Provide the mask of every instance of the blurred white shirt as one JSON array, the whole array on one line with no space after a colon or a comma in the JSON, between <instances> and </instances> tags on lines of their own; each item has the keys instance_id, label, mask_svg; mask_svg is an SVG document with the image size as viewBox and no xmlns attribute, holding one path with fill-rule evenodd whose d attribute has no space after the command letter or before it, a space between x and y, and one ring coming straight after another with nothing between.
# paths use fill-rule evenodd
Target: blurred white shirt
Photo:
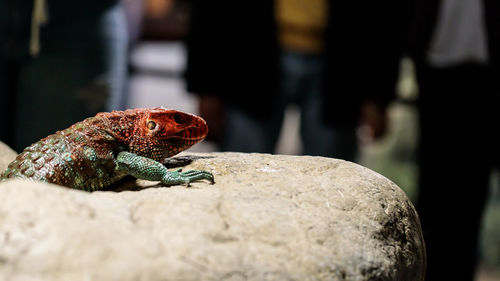
<instances>
[{"instance_id":1,"label":"blurred white shirt","mask_svg":"<svg viewBox=\"0 0 500 281\"><path fill-rule=\"evenodd\" d=\"M457 65L463 63L488 63L488 56L487 38L482 0L441 0L441 5L437 20L436 28L433 35L427 57L429 64L435 67L447 67Z\"/></svg>"}]
</instances>

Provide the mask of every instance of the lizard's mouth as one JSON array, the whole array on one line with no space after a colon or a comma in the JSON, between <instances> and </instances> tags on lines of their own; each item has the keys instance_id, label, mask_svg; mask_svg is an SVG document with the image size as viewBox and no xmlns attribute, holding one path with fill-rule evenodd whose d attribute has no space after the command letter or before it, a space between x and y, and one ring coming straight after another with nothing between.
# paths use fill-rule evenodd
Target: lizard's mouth
<instances>
[{"instance_id":1,"label":"lizard's mouth","mask_svg":"<svg viewBox=\"0 0 500 281\"><path fill-rule=\"evenodd\" d=\"M199 126L191 126L193 127L188 127L176 133L175 136L183 140L195 141L199 141L205 138L208 133L208 127L206 126L197 127Z\"/></svg>"}]
</instances>

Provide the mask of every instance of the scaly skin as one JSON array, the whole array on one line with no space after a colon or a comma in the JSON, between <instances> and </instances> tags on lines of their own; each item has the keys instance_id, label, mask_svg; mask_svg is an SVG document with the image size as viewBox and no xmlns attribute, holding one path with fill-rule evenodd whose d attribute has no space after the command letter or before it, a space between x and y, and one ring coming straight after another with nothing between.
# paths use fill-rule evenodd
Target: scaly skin
<instances>
[{"instance_id":1,"label":"scaly skin","mask_svg":"<svg viewBox=\"0 0 500 281\"><path fill-rule=\"evenodd\" d=\"M2 175L0 179L21 178L52 183L72 188L90 191L99 190L114 183L127 175L131 175L137 178L162 182L167 186L179 184L188 184L193 181L204 179L214 182L213 174L205 171L168 171L160 162L192 146L205 138L208 132L207 124L203 119L197 116L173 110L162 108L145 108L101 113L77 123L66 129L55 133L27 147L7 168Z\"/></svg>"}]
</instances>

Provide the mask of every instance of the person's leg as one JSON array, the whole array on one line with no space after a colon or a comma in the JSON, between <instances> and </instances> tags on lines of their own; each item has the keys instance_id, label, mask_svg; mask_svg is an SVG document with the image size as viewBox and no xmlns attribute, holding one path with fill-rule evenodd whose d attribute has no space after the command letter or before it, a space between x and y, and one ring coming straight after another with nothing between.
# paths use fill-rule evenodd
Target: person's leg
<instances>
[{"instance_id":1,"label":"person's leg","mask_svg":"<svg viewBox=\"0 0 500 281\"><path fill-rule=\"evenodd\" d=\"M301 81L291 90L299 91L296 95L301 108L301 135L303 142L303 154L310 155L332 157L352 161L354 161L357 153L357 140L355 128L335 128L326 124L322 118L322 108L321 104L323 68L323 64L322 57L318 55L304 55L300 56L291 56L288 61L288 76L295 76L297 81Z\"/></svg>"},{"instance_id":2,"label":"person's leg","mask_svg":"<svg viewBox=\"0 0 500 281\"><path fill-rule=\"evenodd\" d=\"M417 209L421 220L427 252L427 280L473 280L477 261L477 242L481 217L487 196L489 172L488 149L486 137L486 123L483 117L488 93L483 84L483 80L474 68L462 68L443 70L438 70L427 67L419 67L420 102L419 106L421 134L419 160L420 169L419 190Z\"/></svg>"},{"instance_id":3,"label":"person's leg","mask_svg":"<svg viewBox=\"0 0 500 281\"><path fill-rule=\"evenodd\" d=\"M109 10L101 19L101 29L103 41L105 42L106 62L106 79L110 86L110 97L107 103L106 108L107 111L116 110L123 110L127 108L128 104L128 92L126 84L127 83L128 55L129 36L127 30L127 25L124 7L121 5L117 5Z\"/></svg>"},{"instance_id":4,"label":"person's leg","mask_svg":"<svg viewBox=\"0 0 500 281\"><path fill-rule=\"evenodd\" d=\"M289 67L295 67L287 63L287 57L286 53L282 53L280 59L281 74L280 77L280 90L276 95L268 97L275 100L268 101L273 104L273 110L267 118L263 118L254 114L245 111L236 105L228 105L226 113L226 123L223 140L221 146L221 150L228 151L273 153L278 140L282 125L286 106L293 101L296 91L299 86L300 82L296 77L288 75L288 71Z\"/></svg>"},{"instance_id":5,"label":"person's leg","mask_svg":"<svg viewBox=\"0 0 500 281\"><path fill-rule=\"evenodd\" d=\"M273 153L279 135L283 117L283 110L276 110L270 118L266 120L253 115L236 106L228 106L226 114L227 118L221 148L222 151L252 152L265 153Z\"/></svg>"}]
</instances>

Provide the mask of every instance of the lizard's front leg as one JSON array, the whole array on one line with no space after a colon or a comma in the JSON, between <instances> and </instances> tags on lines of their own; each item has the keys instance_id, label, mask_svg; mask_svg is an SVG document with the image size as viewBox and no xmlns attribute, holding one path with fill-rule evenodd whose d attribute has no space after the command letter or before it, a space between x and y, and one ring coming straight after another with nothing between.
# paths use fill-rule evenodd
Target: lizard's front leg
<instances>
[{"instance_id":1,"label":"lizard's front leg","mask_svg":"<svg viewBox=\"0 0 500 281\"><path fill-rule=\"evenodd\" d=\"M176 171L170 171L160 163L147 157L139 156L133 153L127 152L120 152L117 157L116 162L116 170L133 176L139 179L143 179L153 181L160 181L167 186L182 184L190 185L191 182L204 179L214 182L214 178L211 172L194 170L183 172L180 169Z\"/></svg>"}]
</instances>

